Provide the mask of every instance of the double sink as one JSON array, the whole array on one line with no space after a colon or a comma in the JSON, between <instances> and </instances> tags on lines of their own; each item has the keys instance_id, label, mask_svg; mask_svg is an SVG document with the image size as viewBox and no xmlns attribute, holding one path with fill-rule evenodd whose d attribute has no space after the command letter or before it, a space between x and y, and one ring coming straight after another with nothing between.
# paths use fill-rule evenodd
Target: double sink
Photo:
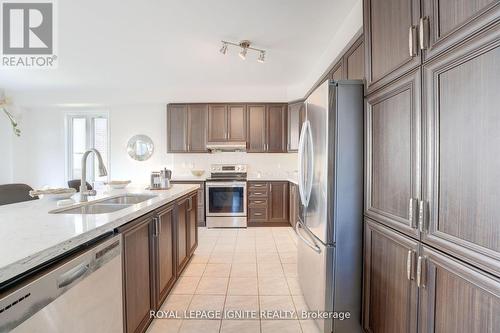
<instances>
[{"instance_id":1,"label":"double sink","mask_svg":"<svg viewBox=\"0 0 500 333\"><path fill-rule=\"evenodd\" d=\"M54 210L49 213L56 214L78 214L82 215L93 214L101 214L110 213L127 208L131 206L148 200L156 197L155 195L139 194L127 194L118 196L105 199L77 206L73 206L69 208Z\"/></svg>"}]
</instances>

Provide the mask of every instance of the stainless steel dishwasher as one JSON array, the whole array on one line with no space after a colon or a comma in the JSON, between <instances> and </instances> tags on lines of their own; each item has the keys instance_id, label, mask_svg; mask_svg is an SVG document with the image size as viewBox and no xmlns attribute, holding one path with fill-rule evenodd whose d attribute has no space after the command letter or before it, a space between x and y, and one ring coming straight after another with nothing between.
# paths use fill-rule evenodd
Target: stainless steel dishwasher
<instances>
[{"instance_id":1,"label":"stainless steel dishwasher","mask_svg":"<svg viewBox=\"0 0 500 333\"><path fill-rule=\"evenodd\" d=\"M0 296L0 332L123 332L122 281L121 235L111 237L67 258L63 259L52 267L32 277L28 277L26 282L9 294Z\"/></svg>"}]
</instances>

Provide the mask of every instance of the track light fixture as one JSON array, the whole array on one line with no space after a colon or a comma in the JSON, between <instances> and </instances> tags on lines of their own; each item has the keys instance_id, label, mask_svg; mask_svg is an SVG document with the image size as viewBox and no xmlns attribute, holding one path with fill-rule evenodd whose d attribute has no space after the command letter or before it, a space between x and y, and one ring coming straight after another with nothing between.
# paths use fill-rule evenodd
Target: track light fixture
<instances>
[{"instance_id":1,"label":"track light fixture","mask_svg":"<svg viewBox=\"0 0 500 333\"><path fill-rule=\"evenodd\" d=\"M240 48L239 57L243 60L245 60L249 49L257 52L259 52L259 56L257 60L260 64L265 62L265 55L266 51L264 50L251 47L251 42L247 40L240 41L239 43L235 43L227 41L222 40L222 46L220 50L220 51L224 56L227 52L227 49L229 45L235 46Z\"/></svg>"}]
</instances>

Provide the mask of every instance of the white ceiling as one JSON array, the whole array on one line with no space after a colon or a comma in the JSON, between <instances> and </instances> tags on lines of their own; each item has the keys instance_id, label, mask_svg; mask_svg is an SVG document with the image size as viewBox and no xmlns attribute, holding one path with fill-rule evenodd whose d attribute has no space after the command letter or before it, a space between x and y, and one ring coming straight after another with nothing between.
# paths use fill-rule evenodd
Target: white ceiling
<instances>
[{"instance_id":1,"label":"white ceiling","mask_svg":"<svg viewBox=\"0 0 500 333\"><path fill-rule=\"evenodd\" d=\"M95 0L75 1L58 1L58 46L59 68L51 70L0 69L0 87L18 98L17 103L105 103L240 100L287 100L287 87L300 85L310 75L338 31L341 24L358 1L346 0L172 0ZM256 61L257 53L249 53L245 62L237 56L238 50L230 48L226 57L218 53L221 39L236 41L247 39L253 41L255 47L267 49L267 60L263 65Z\"/></svg>"}]
</instances>

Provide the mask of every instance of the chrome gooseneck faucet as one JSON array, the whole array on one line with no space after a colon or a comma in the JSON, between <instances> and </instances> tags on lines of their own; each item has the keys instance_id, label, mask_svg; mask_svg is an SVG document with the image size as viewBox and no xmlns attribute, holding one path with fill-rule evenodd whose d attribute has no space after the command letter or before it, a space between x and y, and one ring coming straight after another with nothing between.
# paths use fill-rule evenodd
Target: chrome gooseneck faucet
<instances>
[{"instance_id":1,"label":"chrome gooseneck faucet","mask_svg":"<svg viewBox=\"0 0 500 333\"><path fill-rule=\"evenodd\" d=\"M82 157L81 170L80 198L80 201L83 202L87 201L88 196L96 196L96 190L87 190L86 171L86 167L87 157L91 154L89 153L93 153L97 156L98 162L99 176L107 176L107 171L102 159L102 157L98 150L94 149L90 149L84 153Z\"/></svg>"}]
</instances>

